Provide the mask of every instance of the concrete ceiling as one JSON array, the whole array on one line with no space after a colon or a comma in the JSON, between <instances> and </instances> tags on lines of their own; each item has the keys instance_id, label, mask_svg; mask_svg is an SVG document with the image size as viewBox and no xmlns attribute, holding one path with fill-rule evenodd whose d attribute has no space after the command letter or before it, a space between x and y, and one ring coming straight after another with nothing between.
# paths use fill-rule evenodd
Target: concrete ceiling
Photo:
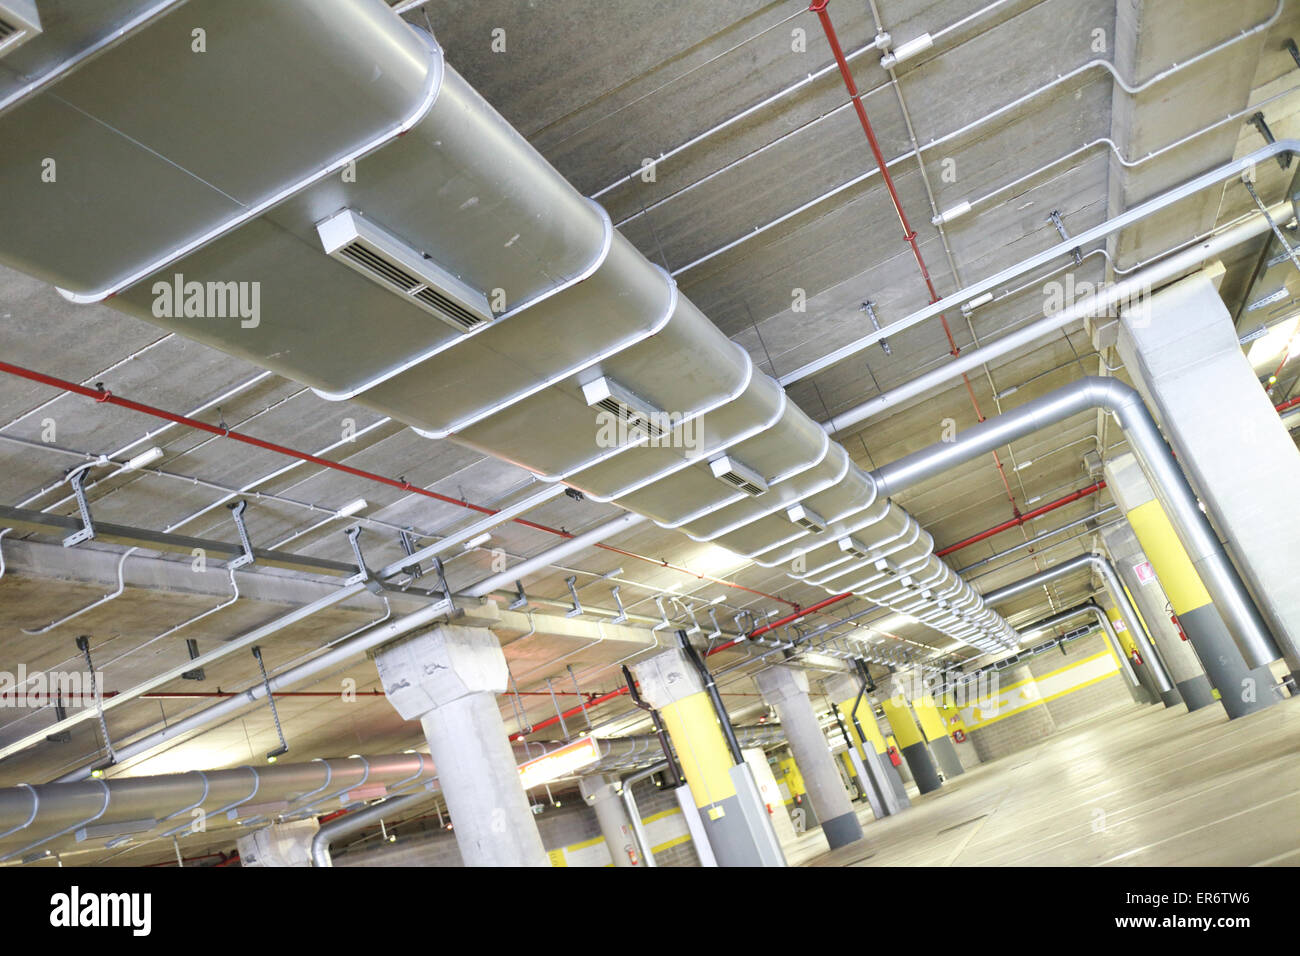
<instances>
[{"instance_id":1,"label":"concrete ceiling","mask_svg":"<svg viewBox=\"0 0 1300 956\"><path fill-rule=\"evenodd\" d=\"M451 63L579 189L599 199L642 253L675 273L682 290L770 374L784 374L869 330L860 303L870 298L886 325L929 301L879 176L815 201L875 166L836 71L677 152L678 147L832 63L817 20L800 2L429 1L404 15L435 32ZM1270 17L1275 0L1005 0L943 37L897 72L938 210L989 193L1105 136L1132 161L1271 96L1264 112L1277 138L1300 134L1300 73L1283 42L1300 31L1300 5L1286 5L1275 25L1130 96L1100 67L1054 82L1094 60L1109 59L1130 83L1140 83ZM352 555L333 510L363 496L362 541L371 566L400 559L399 528L427 543L468 524L474 512L0 375L0 504L75 515L63 473L89 456L123 460L155 444L166 452L154 470L119 474L101 466L90 494L96 520L235 542L228 500L249 499L248 527L257 545L350 563ZM102 306L72 306L43 282L0 267L0 354L7 361L237 429L490 508L537 487L530 473L448 442L427 440L356 405L324 402L302 386ZM125 561L122 596L43 634L27 634L113 591L123 549L92 542L59 559L58 536L13 532L0 541L9 567L0 582L0 670L76 665L75 636L87 633L110 690L122 689L183 659L186 637L208 649L333 586L323 577L251 568L237 574L241 600L160 640L156 636L230 598L230 578L217 566L195 575L187 558L140 552ZM1047 214L1057 210L1072 235L1173 184L1263 144L1243 117L1129 169L1100 144L1003 192L939 234L917 161L903 157L890 170L940 296L1059 241ZM787 611L826 596L777 570L752 566L672 532L645 526L610 541L635 556L590 549L524 581L535 612L563 617L573 574L589 620L607 620L615 583L630 613L658 622L657 595L691 600L707 634L709 601L726 631L737 611ZM1122 451L1119 432L1091 412L999 451L1007 485L990 457L957 468L899 497L941 548L1088 483L1082 453ZM1073 328L839 438L861 466L872 469L937 440L950 420L961 428L989 416L1088 374L1124 374L1112 349L1099 354L1087 330ZM347 706L334 697L281 698L279 712L296 758L423 747L419 726L401 721L377 690L373 665L363 659L300 690L333 693L351 676L361 694ZM941 324L930 320L790 388L790 396L818 421L946 362L951 351ZM615 662L637 648L501 629L530 724L554 714L545 679L572 705L571 664L583 693L599 694L622 684ZM257 761L277 743L266 705L128 765L127 773L147 773ZM1252 209L1243 187L1233 182L1112 241L1104 251L1123 269ZM961 350L1041 316L1050 280L1066 281L1064 271L1000 293L988 307L946 317ZM383 615L381 601L367 596L280 633L264 650L274 670ZM886 158L902 157L912 148L890 79L873 52L854 58L854 73ZM63 743L43 744L0 763L0 785L45 780L94 758L101 747L92 721ZM878 0L879 11L895 43L957 23L991 5L984 0ZM492 574L495 548L512 560L554 546L555 536L508 523L484 546L446 562L453 590ZM985 591L1092 548L1096 537L1080 526L1053 543L989 562L968 575ZM954 568L970 564L1111 504L1103 492L952 555ZM158 727L206 701L168 696L138 700L108 715L115 740ZM1095 589L1086 571L1001 608L1014 625L1081 601ZM560 496L527 517L575 533L614 517L613 507ZM1229 256L1222 291L1235 313L1258 284L1263 239ZM258 677L246 650L209 669L205 682L175 682L179 692L244 689ZM865 46L875 34L868 5L837 0L829 7L846 52ZM0 715L0 744L53 720L51 710ZM1269 203L1283 197L1293 174L1271 162L1258 170L1257 189ZM942 634L889 619L886 633L913 646L947 647ZM1072 281L1096 283L1114 276L1100 249L1088 249ZM762 712L747 675L723 688L736 714ZM854 600L804 622L815 627L864 608ZM1024 104L951 139L948 135L1025 96ZM596 722L631 709L621 697L592 713ZM666 154L649 183L636 174L643 162ZM742 587L709 582L666 566L689 567ZM1280 402L1300 383L1291 372L1274 389ZM505 52L492 49L496 29L505 30ZM1243 332L1259 319L1242 311Z\"/></svg>"}]
</instances>

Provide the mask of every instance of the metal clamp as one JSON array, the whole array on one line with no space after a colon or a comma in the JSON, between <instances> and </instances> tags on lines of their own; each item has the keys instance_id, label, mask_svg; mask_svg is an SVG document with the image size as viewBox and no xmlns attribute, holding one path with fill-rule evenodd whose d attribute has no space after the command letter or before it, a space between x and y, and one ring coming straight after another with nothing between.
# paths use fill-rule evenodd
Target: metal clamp
<instances>
[{"instance_id":1,"label":"metal clamp","mask_svg":"<svg viewBox=\"0 0 1300 956\"><path fill-rule=\"evenodd\" d=\"M399 535L399 541L405 553L409 556L415 554L416 550L415 536L409 530L400 530ZM422 577L423 571L420 562L402 568L403 573L410 575L412 581Z\"/></svg>"},{"instance_id":2,"label":"metal clamp","mask_svg":"<svg viewBox=\"0 0 1300 956\"><path fill-rule=\"evenodd\" d=\"M384 589L381 583L372 576L367 566L358 540L362 528L357 525L345 530L345 534L348 538L359 568L358 573L346 579L345 585L351 585L361 583L373 593L380 594Z\"/></svg>"},{"instance_id":3,"label":"metal clamp","mask_svg":"<svg viewBox=\"0 0 1300 956\"><path fill-rule=\"evenodd\" d=\"M573 605L571 609L565 612L565 616L569 618L577 617L583 614L584 612L577 594L576 585L576 576L571 576L566 579L566 584L570 593Z\"/></svg>"},{"instance_id":4,"label":"metal clamp","mask_svg":"<svg viewBox=\"0 0 1300 956\"><path fill-rule=\"evenodd\" d=\"M83 485L85 474L92 465L87 463L76 469L67 477L77 502L82 524L82 528L63 539L62 543L63 547L70 547L95 538L95 531Z\"/></svg>"},{"instance_id":5,"label":"metal clamp","mask_svg":"<svg viewBox=\"0 0 1300 956\"><path fill-rule=\"evenodd\" d=\"M1063 241L1068 241L1071 237L1064 226L1062 217L1059 210L1054 210L1049 214L1048 221L1052 223L1058 232ZM1083 258L1080 246L1075 248L1070 251L1076 266L1082 264Z\"/></svg>"},{"instance_id":6,"label":"metal clamp","mask_svg":"<svg viewBox=\"0 0 1300 956\"><path fill-rule=\"evenodd\" d=\"M237 503L230 506L243 550L242 554L227 562L226 567L230 570L236 570L255 561L255 555L247 531L243 516L247 508L247 500L241 500Z\"/></svg>"},{"instance_id":7,"label":"metal clamp","mask_svg":"<svg viewBox=\"0 0 1300 956\"><path fill-rule=\"evenodd\" d=\"M879 332L881 328L872 302L868 300L863 302L860 307L860 310L866 312L871 323L874 331ZM886 355L892 355L892 349L886 338L880 338L879 343Z\"/></svg>"},{"instance_id":8,"label":"metal clamp","mask_svg":"<svg viewBox=\"0 0 1300 956\"><path fill-rule=\"evenodd\" d=\"M618 609L618 614L611 621L612 624L621 625L626 623L628 619L628 615L620 597L620 587L616 585L612 587L612 595Z\"/></svg>"},{"instance_id":9,"label":"metal clamp","mask_svg":"<svg viewBox=\"0 0 1300 956\"><path fill-rule=\"evenodd\" d=\"M521 581L516 580L516 597L508 606L509 611L520 610L528 606L529 602Z\"/></svg>"}]
</instances>

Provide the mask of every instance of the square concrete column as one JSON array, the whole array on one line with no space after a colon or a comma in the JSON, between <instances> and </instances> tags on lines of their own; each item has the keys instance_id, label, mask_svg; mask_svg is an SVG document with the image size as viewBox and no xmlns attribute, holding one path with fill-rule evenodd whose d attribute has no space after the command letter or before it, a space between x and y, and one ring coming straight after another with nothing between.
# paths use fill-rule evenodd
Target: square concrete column
<instances>
[{"instance_id":1,"label":"square concrete column","mask_svg":"<svg viewBox=\"0 0 1300 956\"><path fill-rule=\"evenodd\" d=\"M862 829L845 789L810 699L806 672L778 664L755 675L755 682L764 699L775 708L814 810L831 850L863 838Z\"/></svg>"},{"instance_id":2,"label":"square concrete column","mask_svg":"<svg viewBox=\"0 0 1300 956\"><path fill-rule=\"evenodd\" d=\"M1213 687L1219 691L1221 703L1231 719L1267 708L1278 699L1272 675L1267 667L1250 668L1215 607L1193 563L1179 541L1167 516L1133 455L1127 454L1106 462L1105 470L1108 488L1126 515L1133 531L1169 598L1175 613Z\"/></svg>"},{"instance_id":3,"label":"square concrete column","mask_svg":"<svg viewBox=\"0 0 1300 956\"><path fill-rule=\"evenodd\" d=\"M595 777L584 777L579 780L579 789L585 803L593 808L614 867L647 867L645 856L651 852L649 848L639 847L637 836L616 778L599 776Z\"/></svg>"},{"instance_id":4,"label":"square concrete column","mask_svg":"<svg viewBox=\"0 0 1300 956\"><path fill-rule=\"evenodd\" d=\"M644 700L660 712L700 815L718 866L785 866L785 860L768 813L748 765L736 762L699 672L680 649L674 648L638 662L632 667Z\"/></svg>"},{"instance_id":5,"label":"square concrete column","mask_svg":"<svg viewBox=\"0 0 1300 956\"><path fill-rule=\"evenodd\" d=\"M419 719L427 739L465 866L550 866L518 773L517 764L495 696L505 690L509 679L504 655L495 635L486 629L441 625L431 630L385 646L375 654L376 665L387 697L404 720Z\"/></svg>"},{"instance_id":6,"label":"square concrete column","mask_svg":"<svg viewBox=\"0 0 1300 956\"><path fill-rule=\"evenodd\" d=\"M889 758L887 745L867 695L860 693L862 686L857 679L843 675L827 679L825 687L830 699L837 702L836 707L849 739L850 753L857 757L866 775L863 785L873 788L869 798L873 811L879 817L896 814L911 805L900 773Z\"/></svg>"},{"instance_id":7,"label":"square concrete column","mask_svg":"<svg viewBox=\"0 0 1300 956\"><path fill-rule=\"evenodd\" d=\"M911 772L921 794L926 794L942 787L942 781L936 768L934 760L912 712L902 682L895 676L888 691L889 697L882 696L880 703L893 734L899 745L899 749Z\"/></svg>"},{"instance_id":8,"label":"square concrete column","mask_svg":"<svg viewBox=\"0 0 1300 956\"><path fill-rule=\"evenodd\" d=\"M1218 265L1172 285L1124 313L1118 347L1137 388L1143 393L1211 517L1292 671L1300 673L1300 508L1295 508L1294 493L1300 486L1300 454L1241 348L1232 319L1212 280L1223 270Z\"/></svg>"},{"instance_id":9,"label":"square concrete column","mask_svg":"<svg viewBox=\"0 0 1300 956\"><path fill-rule=\"evenodd\" d=\"M1122 582L1129 592L1175 685L1176 692L1190 712L1215 703L1210 683L1191 643L1185 639L1171 619L1167 596L1151 563L1130 526L1124 522L1102 529L1103 540Z\"/></svg>"}]
</instances>

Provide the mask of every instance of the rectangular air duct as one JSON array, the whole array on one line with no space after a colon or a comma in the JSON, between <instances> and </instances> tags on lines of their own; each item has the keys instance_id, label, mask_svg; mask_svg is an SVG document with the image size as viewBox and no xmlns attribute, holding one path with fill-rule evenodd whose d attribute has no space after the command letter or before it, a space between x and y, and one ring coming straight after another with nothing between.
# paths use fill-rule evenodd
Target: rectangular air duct
<instances>
[{"instance_id":1,"label":"rectangular air duct","mask_svg":"<svg viewBox=\"0 0 1300 956\"><path fill-rule=\"evenodd\" d=\"M433 315L461 334L465 334L491 321L493 316L486 296L439 266L424 254L354 211L346 209L319 224L317 228L326 254Z\"/></svg>"},{"instance_id":2,"label":"rectangular air duct","mask_svg":"<svg viewBox=\"0 0 1300 956\"><path fill-rule=\"evenodd\" d=\"M814 533L820 533L826 530L826 521L814 511L801 504L797 504L787 509L787 515L790 521L807 531Z\"/></svg>"},{"instance_id":3,"label":"rectangular air duct","mask_svg":"<svg viewBox=\"0 0 1300 956\"><path fill-rule=\"evenodd\" d=\"M756 497L766 492L769 487L765 479L751 469L736 460L724 455L711 461L710 466L713 475L730 484L751 497Z\"/></svg>"},{"instance_id":4,"label":"rectangular air duct","mask_svg":"<svg viewBox=\"0 0 1300 956\"><path fill-rule=\"evenodd\" d=\"M0 0L0 56L6 55L28 40L40 34L41 30L40 20L34 0Z\"/></svg>"},{"instance_id":5,"label":"rectangular air duct","mask_svg":"<svg viewBox=\"0 0 1300 956\"><path fill-rule=\"evenodd\" d=\"M635 429L644 432L651 440L660 438L670 431L668 414L607 377L602 377L583 385L583 395L588 406L613 414L631 430Z\"/></svg>"}]
</instances>

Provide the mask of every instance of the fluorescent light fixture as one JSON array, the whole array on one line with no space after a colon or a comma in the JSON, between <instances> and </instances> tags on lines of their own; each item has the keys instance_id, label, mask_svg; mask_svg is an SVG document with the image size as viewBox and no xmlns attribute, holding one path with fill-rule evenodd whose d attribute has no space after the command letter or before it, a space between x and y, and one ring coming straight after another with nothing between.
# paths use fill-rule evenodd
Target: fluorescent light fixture
<instances>
[{"instance_id":1,"label":"fluorescent light fixture","mask_svg":"<svg viewBox=\"0 0 1300 956\"><path fill-rule=\"evenodd\" d=\"M165 452L159 447L155 446L130 459L125 466L125 470L137 470L146 467L162 458Z\"/></svg>"},{"instance_id":2,"label":"fluorescent light fixture","mask_svg":"<svg viewBox=\"0 0 1300 956\"><path fill-rule=\"evenodd\" d=\"M468 551L482 546L491 541L491 533L484 533L471 539L464 544L463 548Z\"/></svg>"},{"instance_id":3,"label":"fluorescent light fixture","mask_svg":"<svg viewBox=\"0 0 1300 956\"><path fill-rule=\"evenodd\" d=\"M1254 367L1272 363L1278 359L1288 347L1293 338L1300 323L1300 313L1270 327L1265 334L1253 341L1247 354L1248 360Z\"/></svg>"},{"instance_id":4,"label":"fluorescent light fixture","mask_svg":"<svg viewBox=\"0 0 1300 956\"><path fill-rule=\"evenodd\" d=\"M358 498L337 510L336 517L348 517L357 514L366 508L368 503L365 498Z\"/></svg>"},{"instance_id":5,"label":"fluorescent light fixture","mask_svg":"<svg viewBox=\"0 0 1300 956\"><path fill-rule=\"evenodd\" d=\"M600 758L600 746L594 738L586 737L519 765L518 770L522 786L525 791L537 786L571 775L578 770L598 762Z\"/></svg>"}]
</instances>

